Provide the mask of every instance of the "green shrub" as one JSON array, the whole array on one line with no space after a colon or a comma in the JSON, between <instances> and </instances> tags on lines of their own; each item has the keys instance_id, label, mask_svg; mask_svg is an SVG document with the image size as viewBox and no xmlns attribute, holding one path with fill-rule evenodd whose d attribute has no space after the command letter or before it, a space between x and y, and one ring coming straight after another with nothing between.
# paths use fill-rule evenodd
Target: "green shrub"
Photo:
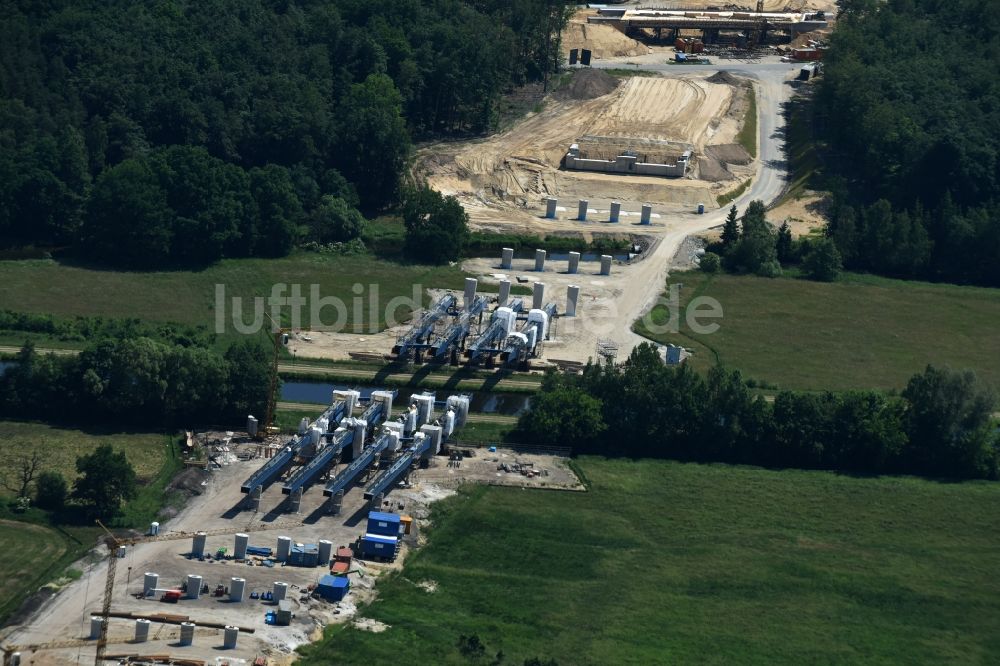
<instances>
[{"instance_id":1,"label":"green shrub","mask_svg":"<svg viewBox=\"0 0 1000 666\"><path fill-rule=\"evenodd\" d=\"M718 272L721 267L721 257L713 252L706 252L702 257L699 265L702 271L713 274Z\"/></svg>"}]
</instances>

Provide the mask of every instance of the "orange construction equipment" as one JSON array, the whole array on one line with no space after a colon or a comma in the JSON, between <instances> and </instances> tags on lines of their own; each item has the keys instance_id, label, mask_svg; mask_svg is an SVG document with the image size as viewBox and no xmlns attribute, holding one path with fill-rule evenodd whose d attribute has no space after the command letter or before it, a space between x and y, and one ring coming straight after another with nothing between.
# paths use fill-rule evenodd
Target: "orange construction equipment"
<instances>
[{"instance_id":1,"label":"orange construction equipment","mask_svg":"<svg viewBox=\"0 0 1000 666\"><path fill-rule=\"evenodd\" d=\"M182 594L180 590L167 590L161 597L160 601L167 603L179 603Z\"/></svg>"}]
</instances>

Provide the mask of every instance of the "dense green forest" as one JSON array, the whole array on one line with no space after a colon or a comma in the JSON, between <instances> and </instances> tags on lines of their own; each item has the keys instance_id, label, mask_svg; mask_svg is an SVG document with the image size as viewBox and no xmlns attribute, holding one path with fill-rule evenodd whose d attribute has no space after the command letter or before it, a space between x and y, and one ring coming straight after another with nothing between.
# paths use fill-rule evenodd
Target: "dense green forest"
<instances>
[{"instance_id":1,"label":"dense green forest","mask_svg":"<svg viewBox=\"0 0 1000 666\"><path fill-rule=\"evenodd\" d=\"M833 158L827 166L835 194L830 231L846 267L902 277L917 277L1000 286L1000 225L995 218L1000 198L1000 16L997 3L978 0L842 0L817 104L817 129L833 150Z\"/></svg>"},{"instance_id":2,"label":"dense green forest","mask_svg":"<svg viewBox=\"0 0 1000 666\"><path fill-rule=\"evenodd\" d=\"M500 96L517 85L542 79L558 66L558 34L565 20L566 4L552 0L164 0L157 2L0 0L0 246L72 247L81 256L109 264L139 268L211 262L223 256L282 256L300 239L324 243L348 240L360 233L355 207L369 213L397 203L412 140L431 135L484 132L493 125Z\"/></svg>"},{"instance_id":3,"label":"dense green forest","mask_svg":"<svg viewBox=\"0 0 1000 666\"><path fill-rule=\"evenodd\" d=\"M37 353L29 342L20 352L13 365L0 375L0 418L32 419L77 424L114 424L147 427L189 427L193 424L215 425L242 421L249 414L264 414L270 383L270 353L252 340L233 343L223 355L202 347L162 342L139 336L97 339L77 356L59 356Z\"/></svg>"},{"instance_id":4,"label":"dense green forest","mask_svg":"<svg viewBox=\"0 0 1000 666\"><path fill-rule=\"evenodd\" d=\"M1000 437L991 421L997 396L972 373L930 367L912 378L899 397L872 391L821 394L781 391L771 403L753 393L739 372L714 367L705 378L685 365L678 368L667 367L654 346L646 343L635 348L626 362L616 366L589 365L581 377L549 375L518 427L529 442L544 445L571 443L575 453L679 459L686 461L739 463L781 468L825 469L868 474L903 473L952 478L997 478L1000 471Z\"/></svg>"}]
</instances>

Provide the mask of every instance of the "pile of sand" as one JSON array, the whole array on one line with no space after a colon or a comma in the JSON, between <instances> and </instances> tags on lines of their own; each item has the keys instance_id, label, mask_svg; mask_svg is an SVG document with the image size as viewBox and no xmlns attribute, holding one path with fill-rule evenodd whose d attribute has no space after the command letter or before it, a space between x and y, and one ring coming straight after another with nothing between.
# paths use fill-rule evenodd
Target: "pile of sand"
<instances>
[{"instance_id":1,"label":"pile of sand","mask_svg":"<svg viewBox=\"0 0 1000 666\"><path fill-rule=\"evenodd\" d=\"M741 84L740 80L725 70L721 70L706 79L707 82L712 83L726 84L736 86Z\"/></svg>"},{"instance_id":2,"label":"pile of sand","mask_svg":"<svg viewBox=\"0 0 1000 666\"><path fill-rule=\"evenodd\" d=\"M612 76L601 70L593 69L580 69L575 74L570 82L562 91L568 98L576 100L584 100L593 99L613 92L618 86L620 82L616 77Z\"/></svg>"},{"instance_id":3,"label":"pile of sand","mask_svg":"<svg viewBox=\"0 0 1000 666\"><path fill-rule=\"evenodd\" d=\"M829 29L822 29L800 34L789 44L793 48L806 48L811 46L810 42L818 42L823 43L828 42L832 31Z\"/></svg>"},{"instance_id":4,"label":"pile of sand","mask_svg":"<svg viewBox=\"0 0 1000 666\"><path fill-rule=\"evenodd\" d=\"M635 40L628 37L612 26L573 21L569 23L563 31L561 37L561 45L564 54L568 54L571 49L590 49L593 58L630 57L647 54L651 52L650 48Z\"/></svg>"}]
</instances>

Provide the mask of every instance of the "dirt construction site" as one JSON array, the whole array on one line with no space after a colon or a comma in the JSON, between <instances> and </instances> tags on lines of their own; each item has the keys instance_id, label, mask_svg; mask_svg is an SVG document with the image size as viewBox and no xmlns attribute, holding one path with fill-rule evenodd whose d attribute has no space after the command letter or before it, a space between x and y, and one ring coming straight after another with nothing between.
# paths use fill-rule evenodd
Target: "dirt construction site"
<instances>
[{"instance_id":1,"label":"dirt construction site","mask_svg":"<svg viewBox=\"0 0 1000 666\"><path fill-rule=\"evenodd\" d=\"M579 70L565 86L547 97L542 108L503 133L486 139L460 143L436 144L423 148L418 158L418 172L433 189L455 196L464 204L474 227L500 231L545 232L580 228L564 221L541 219L544 198L551 195L575 205L576 199L587 199L598 208L619 200L625 208L647 202L670 209L685 209L700 203L713 204L716 197L749 176L753 169L751 157L734 141L747 113L747 82L725 73L618 79L600 70ZM571 144L577 143L585 150L646 150L660 141L693 148L698 163L684 179L560 170L561 162Z\"/></svg>"},{"instance_id":2,"label":"dirt construction site","mask_svg":"<svg viewBox=\"0 0 1000 666\"><path fill-rule=\"evenodd\" d=\"M505 132L483 139L425 146L419 153L418 169L433 188L457 197L469 214L472 227L500 232L580 238L582 255L576 271L569 269L567 257L551 257L539 268L535 260L519 255L506 264L500 255L464 260L461 269L478 280L485 292L499 292L505 282L527 286L544 284L544 304L554 304L557 313L530 365L540 369L552 364L569 368L598 358L598 349L614 348L617 358L625 358L636 345L648 341L633 331L633 324L660 302L669 270L697 266L698 245L688 239L722 227L728 206L715 205L714 194L738 186L744 190L732 203L742 210L754 198L772 204L787 185L787 167L781 135L782 105L791 97L799 66L782 62L775 56L751 63L674 67L647 57L642 66L655 75L619 79L596 68L581 70L559 90L549 96L544 107ZM599 134L604 141L627 141L635 136L692 145L698 166L684 178L560 170L561 159L570 143ZM336 358L346 350L385 354L410 325L375 335L315 334L310 345L296 345L301 357ZM746 115L740 107L749 83L756 92L758 157L742 165L734 139ZM618 256L604 273L600 256L587 255L585 243L599 234L631 239L643 248L640 253ZM738 180L713 181L705 176L712 157L716 168L738 176ZM577 290L575 315L565 316L571 287ZM546 217L546 197L558 199L554 217ZM641 224L642 204L649 204L649 224ZM586 220L579 217L578 201L586 199ZM618 222L611 222L612 203L618 201ZM705 203L704 213L698 213L697 203Z\"/></svg>"},{"instance_id":3,"label":"dirt construction site","mask_svg":"<svg viewBox=\"0 0 1000 666\"><path fill-rule=\"evenodd\" d=\"M361 628L379 629L357 614L357 608L374 598L373 586L381 574L400 567L407 551L420 543L430 504L453 493L456 486L465 481L525 487L583 489L563 457L538 453L473 450L432 457L426 468L413 470L405 481L390 491L379 508L412 516L413 522L393 563L354 559L349 566L350 592L339 602L326 601L311 592L321 577L329 572L329 565L292 566L255 554L255 547L275 548L279 536L289 536L294 544L331 540L334 549L353 544L363 532L371 503L364 500L361 487L348 488L338 515L332 515L319 485L307 489L297 513L291 513L279 481L263 491L258 512L250 511L240 483L269 460L265 457L245 459L260 449L259 444L237 434L227 448L231 451L211 472L189 467L182 476L197 493L179 514L160 527L159 538L128 546L117 563L107 655L167 655L206 664L251 664L261 655L271 664L291 663L296 647L319 638L324 625L351 621ZM83 576L63 589L23 622L5 630L4 646L18 646L22 664L51 665L93 663L95 642L91 634L91 616L100 613L105 587L107 550L101 545L85 563ZM277 602L264 599L278 581L287 584L286 600L290 601L292 620L286 627L266 623L266 613L278 610ZM182 587L191 575L201 576L205 590L194 600L187 589L175 603L162 603L167 591ZM135 641L136 616L158 616L174 623L152 621L146 641ZM234 560L234 536L238 531L249 535L250 551L244 560ZM181 643L179 622L189 620L196 625L190 646ZM195 532L205 531L204 557L191 557ZM234 648L225 649L223 626L240 627ZM242 602L230 599L235 577L246 581ZM142 595L148 574L158 575L153 595Z\"/></svg>"}]
</instances>

